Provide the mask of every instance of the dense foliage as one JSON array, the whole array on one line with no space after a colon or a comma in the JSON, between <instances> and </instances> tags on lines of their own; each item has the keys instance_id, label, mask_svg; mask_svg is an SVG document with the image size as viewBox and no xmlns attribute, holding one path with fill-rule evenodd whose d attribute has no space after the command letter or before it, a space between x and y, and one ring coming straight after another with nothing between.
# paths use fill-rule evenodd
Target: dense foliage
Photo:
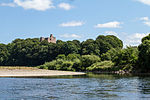
<instances>
[{"instance_id":1,"label":"dense foliage","mask_svg":"<svg viewBox=\"0 0 150 100\"><path fill-rule=\"evenodd\" d=\"M130 46L130 47L123 48L123 42L119 39L116 37L112 35L105 36L101 35L99 35L96 39L96 40L91 39L87 39L86 41L81 42L77 40L69 41L64 42L66 41L57 40L56 44L54 43L49 43L46 41L39 42L39 38L27 39L17 39L6 45L7 44L0 44L0 66L8 66L6 65L15 66L38 66L38 67L43 69L58 70L81 71L118 71L120 70L132 72L135 71L150 72L150 35L149 35L145 37L141 40L142 42L138 47L134 47Z\"/></svg>"},{"instance_id":2,"label":"dense foliage","mask_svg":"<svg viewBox=\"0 0 150 100\"><path fill-rule=\"evenodd\" d=\"M59 55L55 58L57 59L50 62L46 62L45 64L38 66L40 69L44 69L55 70L62 70L75 71L79 71L83 70L82 67L81 58L79 54L70 54L67 56L66 56L62 54Z\"/></svg>"},{"instance_id":3,"label":"dense foliage","mask_svg":"<svg viewBox=\"0 0 150 100\"><path fill-rule=\"evenodd\" d=\"M70 54L88 55L95 55L99 56L103 53L113 48L122 48L122 41L116 37L111 35L107 36L105 36L99 35L96 40L89 39L80 43L81 42L77 40L69 41L64 42L64 41L59 40L58 39L56 44L52 43L49 43L46 41L39 42L39 38L35 38L31 39L30 38L26 39L17 39L6 45L4 44L0 44L0 65L2 66L6 65L17 66L35 66L43 64L50 61L55 60L57 56L60 57L64 57L59 54L61 54L66 56ZM69 60L73 58L68 58ZM92 56L94 57L96 56ZM68 63L67 61L66 63ZM104 45L101 45L102 44ZM86 68L86 65L85 66Z\"/></svg>"},{"instance_id":4,"label":"dense foliage","mask_svg":"<svg viewBox=\"0 0 150 100\"><path fill-rule=\"evenodd\" d=\"M114 62L115 66L118 66L118 69L123 70L132 71L133 68L137 65L138 59L138 53L139 53L137 48L135 47L128 47L125 49L123 49L118 52L112 60Z\"/></svg>"},{"instance_id":5,"label":"dense foliage","mask_svg":"<svg viewBox=\"0 0 150 100\"><path fill-rule=\"evenodd\" d=\"M78 54L70 54L67 56L60 54L62 55L59 55L55 58L57 59L50 62L46 62L45 64L38 66L39 68L44 69L57 70L61 70L76 71L86 71L86 68L92 65L92 64L102 61L99 59L101 58L95 55L85 55L81 56Z\"/></svg>"},{"instance_id":6,"label":"dense foliage","mask_svg":"<svg viewBox=\"0 0 150 100\"><path fill-rule=\"evenodd\" d=\"M141 71L148 72L150 72L150 33L149 35L143 38L142 40L142 44L141 45L140 44L138 48L139 50L139 69L141 69Z\"/></svg>"},{"instance_id":7,"label":"dense foliage","mask_svg":"<svg viewBox=\"0 0 150 100\"><path fill-rule=\"evenodd\" d=\"M88 67L87 68L86 70L89 71L111 71L115 70L114 63L111 62L113 61L101 61L103 62L99 62L95 63Z\"/></svg>"}]
</instances>

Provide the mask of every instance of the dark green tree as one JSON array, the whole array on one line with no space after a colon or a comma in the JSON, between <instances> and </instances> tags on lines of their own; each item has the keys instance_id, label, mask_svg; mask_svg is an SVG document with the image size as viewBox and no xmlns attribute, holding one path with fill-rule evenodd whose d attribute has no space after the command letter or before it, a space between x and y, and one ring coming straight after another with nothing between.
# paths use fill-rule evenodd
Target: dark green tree
<instances>
[{"instance_id":1,"label":"dark green tree","mask_svg":"<svg viewBox=\"0 0 150 100\"><path fill-rule=\"evenodd\" d=\"M115 55L114 59L111 60L115 63L115 66L119 66L123 68L122 69L125 67L127 67L127 71L129 69L133 69L131 68L135 67L136 63L137 65L138 57L138 53L139 53L137 48L132 47L128 47L125 49L120 50L120 52L119 52Z\"/></svg>"},{"instance_id":2,"label":"dark green tree","mask_svg":"<svg viewBox=\"0 0 150 100\"><path fill-rule=\"evenodd\" d=\"M98 46L94 40L93 39L89 39L83 42L82 43L82 49L81 54L84 55L92 54L95 55L100 55L100 51Z\"/></svg>"},{"instance_id":3,"label":"dark green tree","mask_svg":"<svg viewBox=\"0 0 150 100\"><path fill-rule=\"evenodd\" d=\"M100 54L105 53L109 50L113 48L122 48L123 46L123 42L115 36L111 35L103 36L104 35L99 35L96 39L96 44L97 42L100 52Z\"/></svg>"},{"instance_id":4,"label":"dark green tree","mask_svg":"<svg viewBox=\"0 0 150 100\"><path fill-rule=\"evenodd\" d=\"M7 49L7 45L3 44L0 44L0 65L2 66L7 65L7 62L9 58L9 53Z\"/></svg>"},{"instance_id":5,"label":"dark green tree","mask_svg":"<svg viewBox=\"0 0 150 100\"><path fill-rule=\"evenodd\" d=\"M68 41L66 42L65 42L61 49L62 53L63 54L67 55L70 54L74 54L72 53L78 54L79 52L78 48L72 41Z\"/></svg>"},{"instance_id":6,"label":"dark green tree","mask_svg":"<svg viewBox=\"0 0 150 100\"><path fill-rule=\"evenodd\" d=\"M149 38L150 40L150 35L148 35L148 36L143 38L142 40L142 44L138 46L139 54L139 66L140 64L139 69L140 69L144 72L146 72L150 70L150 42Z\"/></svg>"}]
</instances>

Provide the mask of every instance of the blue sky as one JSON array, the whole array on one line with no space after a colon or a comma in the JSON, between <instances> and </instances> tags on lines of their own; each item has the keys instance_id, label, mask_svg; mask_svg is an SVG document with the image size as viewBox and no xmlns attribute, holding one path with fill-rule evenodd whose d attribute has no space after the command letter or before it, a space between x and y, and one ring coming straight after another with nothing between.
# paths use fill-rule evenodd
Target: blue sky
<instances>
[{"instance_id":1,"label":"blue sky","mask_svg":"<svg viewBox=\"0 0 150 100\"><path fill-rule=\"evenodd\" d=\"M147 35L150 31L150 0L0 0L0 43L9 43L13 40L17 38L34 38L43 36L44 37L48 37L51 33L59 39L66 41L66 40L70 40L77 39L83 41L90 38L95 39L99 35L109 35L113 34L120 38L124 43L126 45L139 45L141 38Z\"/></svg>"}]
</instances>

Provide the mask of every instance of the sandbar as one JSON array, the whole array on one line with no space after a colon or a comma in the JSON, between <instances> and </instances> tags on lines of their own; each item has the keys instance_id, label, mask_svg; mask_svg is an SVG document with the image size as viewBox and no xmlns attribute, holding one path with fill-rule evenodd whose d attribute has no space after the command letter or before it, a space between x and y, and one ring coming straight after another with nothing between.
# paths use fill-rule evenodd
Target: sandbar
<instances>
[{"instance_id":1,"label":"sandbar","mask_svg":"<svg viewBox=\"0 0 150 100\"><path fill-rule=\"evenodd\" d=\"M13 68L9 67L2 67L4 68L0 68L0 77L38 77L42 76L40 77L47 76L60 76L75 75L84 75L86 74L82 72L78 72L64 71L50 70L42 69L25 67L17 68L11 67Z\"/></svg>"}]
</instances>

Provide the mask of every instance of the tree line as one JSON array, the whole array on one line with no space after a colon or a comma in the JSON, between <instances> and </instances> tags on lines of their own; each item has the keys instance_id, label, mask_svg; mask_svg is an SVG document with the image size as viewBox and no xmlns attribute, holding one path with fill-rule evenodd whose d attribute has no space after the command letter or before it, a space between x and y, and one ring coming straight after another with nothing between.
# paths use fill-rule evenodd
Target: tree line
<instances>
[{"instance_id":1,"label":"tree line","mask_svg":"<svg viewBox=\"0 0 150 100\"><path fill-rule=\"evenodd\" d=\"M49 43L46 41L39 42L39 38L35 38L31 39L30 38L26 39L16 39L10 43L6 45L4 44L0 44L0 65L3 66L9 66L7 65L14 66L35 66L40 65L46 62L54 60L59 54L64 54L66 55L71 54L75 54L86 55L91 54L100 56L103 53L107 52L109 49L114 48L122 48L123 46L122 41L117 38L118 37L112 36L101 36L103 35L96 37L96 40L91 39L81 42L77 40L69 41L64 42L66 41L57 40L57 42L56 44L52 43Z\"/></svg>"},{"instance_id":2,"label":"tree line","mask_svg":"<svg viewBox=\"0 0 150 100\"><path fill-rule=\"evenodd\" d=\"M79 40L67 41L57 40L56 44L54 43L49 43L46 41L39 42L39 38L16 39L10 43L8 44L0 44L0 66L39 66L39 68L53 69L60 70L84 71L105 71L112 70L110 71L121 70L133 71L138 70L144 72L149 70L150 69L149 65L150 59L150 35L147 36L142 39L142 43L137 47L132 47L132 46L125 48L123 48L123 43L120 39L115 36L111 35L103 36L105 35L99 35L95 40L91 39L87 39L86 41L80 42Z\"/></svg>"}]
</instances>

